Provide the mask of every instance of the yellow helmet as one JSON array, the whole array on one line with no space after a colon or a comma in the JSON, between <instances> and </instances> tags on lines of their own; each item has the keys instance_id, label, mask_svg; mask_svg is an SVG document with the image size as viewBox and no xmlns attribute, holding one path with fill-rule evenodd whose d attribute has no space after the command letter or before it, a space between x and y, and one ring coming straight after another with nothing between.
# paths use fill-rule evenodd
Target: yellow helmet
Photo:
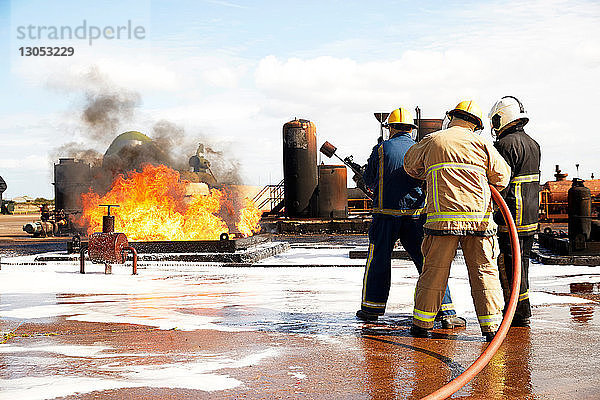
<instances>
[{"instance_id":1,"label":"yellow helmet","mask_svg":"<svg viewBox=\"0 0 600 400\"><path fill-rule=\"evenodd\" d=\"M387 121L387 126L394 124L405 125L409 126L413 129L418 127L414 123L412 115L409 111L401 107L400 108L393 110L390 114Z\"/></svg>"},{"instance_id":2,"label":"yellow helmet","mask_svg":"<svg viewBox=\"0 0 600 400\"><path fill-rule=\"evenodd\" d=\"M472 100L465 100L458 103L456 107L448 113L450 116L457 115L460 117L466 117L465 119L470 122L476 124L475 130L483 129L482 111L478 104Z\"/></svg>"}]
</instances>

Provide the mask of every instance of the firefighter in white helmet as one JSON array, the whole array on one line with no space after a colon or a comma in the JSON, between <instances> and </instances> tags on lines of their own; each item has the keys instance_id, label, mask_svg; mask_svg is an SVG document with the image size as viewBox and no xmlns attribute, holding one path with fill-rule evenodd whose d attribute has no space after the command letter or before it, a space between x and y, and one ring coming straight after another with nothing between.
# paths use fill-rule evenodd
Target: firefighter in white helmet
<instances>
[{"instance_id":1,"label":"firefighter in white helmet","mask_svg":"<svg viewBox=\"0 0 600 400\"><path fill-rule=\"evenodd\" d=\"M531 309L529 299L529 287L528 276L530 252L533 244L533 235L538 230L540 148L539 144L525 133L523 127L528 123L529 119L522 104L515 96L505 96L496 102L491 109L488 116L491 122L492 135L497 139L494 145L510 166L512 170L509 186L501 193L513 216L519 237L521 253L521 265L522 277L517 308L512 322L512 326L528 327L530 323ZM499 226L498 238L502 255L499 265L505 300L510 297L510 287L513 275L512 258L512 251L507 229L502 216L498 211L495 219Z\"/></svg>"},{"instance_id":2,"label":"firefighter in white helmet","mask_svg":"<svg viewBox=\"0 0 600 400\"><path fill-rule=\"evenodd\" d=\"M424 226L425 236L422 247L424 258L423 270L417 282L411 334L415 336L426 337L427 331L433 327L435 317L440 307L449 275L451 265L460 242L468 271L474 305L482 333L488 341L492 339L502 320L503 299L496 258L499 254L496 233L497 226L493 219L493 206L489 185L493 185L500 190L508 185L511 169L493 146L474 132L483 128L481 109L473 100L461 102L449 112L450 120L448 128L430 134L408 150L404 158L404 168L409 175L427 182L426 222Z\"/></svg>"},{"instance_id":3,"label":"firefighter in white helmet","mask_svg":"<svg viewBox=\"0 0 600 400\"><path fill-rule=\"evenodd\" d=\"M389 139L378 143L373 149L364 173L364 182L374 195L373 219L369 229L369 250L365 270L361 300L361 308L356 314L359 319L366 321L373 321L384 314L390 290L391 274L391 258L395 243L399 240L413 261L419 273L422 271L423 257L421 250L425 217L423 213L425 198L422 182L407 175L402 166L405 152L416 143L411 137L411 131L416 128L411 113L402 107L390 112L386 125L390 132ZM466 319L456 316L449 290L446 286L437 318L445 329L449 329L466 326Z\"/></svg>"}]
</instances>

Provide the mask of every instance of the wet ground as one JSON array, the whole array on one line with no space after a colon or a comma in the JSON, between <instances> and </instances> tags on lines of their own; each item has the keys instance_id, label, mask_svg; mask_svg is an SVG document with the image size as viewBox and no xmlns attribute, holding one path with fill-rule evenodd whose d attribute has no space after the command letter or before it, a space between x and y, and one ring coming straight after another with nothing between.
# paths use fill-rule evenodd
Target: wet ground
<instances>
[{"instance_id":1,"label":"wet ground","mask_svg":"<svg viewBox=\"0 0 600 400\"><path fill-rule=\"evenodd\" d=\"M428 394L465 370L487 346L476 325L463 259L456 258L450 284L457 310L469 320L467 330L435 330L431 338L419 339L407 335L416 271L408 261L393 260L392 288L386 316L377 324L362 324L353 317L359 304L364 260L350 260L348 250L365 245L365 237L353 236L345 238L293 240L291 251L264 261L263 267L225 268L210 264L178 263L141 263L138 276L130 276L130 268L115 266L113 275L103 275L103 266L90 264L87 275L79 275L77 264L60 262L35 265L31 256L9 257L3 254L0 275L0 399L162 399L283 398L316 399L416 399ZM600 332L598 298L600 287L600 267L531 265L531 299L534 306L532 328L512 328L495 358L478 376L453 397L457 398L588 399L600 398Z\"/></svg>"}]
</instances>

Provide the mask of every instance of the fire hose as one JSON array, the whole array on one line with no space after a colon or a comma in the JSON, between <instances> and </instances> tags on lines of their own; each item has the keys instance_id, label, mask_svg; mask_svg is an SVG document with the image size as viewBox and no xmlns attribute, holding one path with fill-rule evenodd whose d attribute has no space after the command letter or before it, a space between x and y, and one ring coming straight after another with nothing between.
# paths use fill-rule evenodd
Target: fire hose
<instances>
[{"instance_id":1,"label":"fire hose","mask_svg":"<svg viewBox=\"0 0 600 400\"><path fill-rule=\"evenodd\" d=\"M499 207L508 228L511 244L513 264L513 274L511 295L506 310L503 320L495 336L486 349L472 365L456 378L429 395L422 398L422 400L439 400L448 398L459 390L474 378L489 362L501 345L507 334L515 312L518 300L521 277L521 259L519 243L516 227L509 209L497 189L490 185L492 197L495 202Z\"/></svg>"}]
</instances>

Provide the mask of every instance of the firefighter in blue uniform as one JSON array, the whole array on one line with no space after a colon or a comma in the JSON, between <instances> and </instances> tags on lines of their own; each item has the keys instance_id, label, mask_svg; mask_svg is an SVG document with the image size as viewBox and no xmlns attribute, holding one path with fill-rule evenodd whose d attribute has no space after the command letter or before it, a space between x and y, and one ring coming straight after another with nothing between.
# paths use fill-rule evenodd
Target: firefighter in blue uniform
<instances>
[{"instance_id":1,"label":"firefighter in blue uniform","mask_svg":"<svg viewBox=\"0 0 600 400\"><path fill-rule=\"evenodd\" d=\"M402 107L393 111L388 118L387 127L390 132L389 138L374 147L364 173L364 183L373 191L373 219L369 229L369 248L363 283L361 306L356 315L360 320L373 321L384 314L389 294L391 278L391 258L394 245L398 239L411 258L420 274L423 266L421 247L424 235L423 227L426 217L424 210L426 192L423 189L423 181L417 180L406 174L403 167L403 161L406 151L416 143L411 137L411 132L415 127L411 113ZM466 323L464 318L457 316L447 287L437 319L442 322L442 328L464 327Z\"/></svg>"}]
</instances>

